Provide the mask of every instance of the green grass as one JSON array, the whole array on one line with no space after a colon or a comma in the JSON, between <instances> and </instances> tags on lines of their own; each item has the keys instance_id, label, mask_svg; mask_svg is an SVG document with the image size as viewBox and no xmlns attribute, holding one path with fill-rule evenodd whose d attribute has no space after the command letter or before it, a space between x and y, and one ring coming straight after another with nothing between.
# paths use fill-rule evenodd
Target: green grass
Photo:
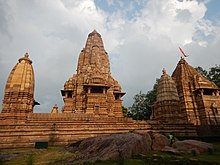
<instances>
[{"instance_id":1,"label":"green grass","mask_svg":"<svg viewBox=\"0 0 220 165\"><path fill-rule=\"evenodd\" d=\"M114 161L98 162L93 165L190 165L213 165L220 165L220 143L214 143L214 152L210 152L204 153L197 155L182 155L180 156L166 153L160 152L150 152L145 154L147 155L137 156L136 156L132 159L127 160L123 161Z\"/></svg>"},{"instance_id":2,"label":"green grass","mask_svg":"<svg viewBox=\"0 0 220 165\"><path fill-rule=\"evenodd\" d=\"M38 165L52 164L55 162L62 160L66 160L70 158L72 158L76 155L73 153L71 153L67 151L65 151L60 147L50 147L47 149L24 149L8 150L4 150L0 152L1 155L1 153L5 153L12 154L17 152L26 153L8 161L0 162L0 164L9 165Z\"/></svg>"},{"instance_id":3,"label":"green grass","mask_svg":"<svg viewBox=\"0 0 220 165\"><path fill-rule=\"evenodd\" d=\"M144 155L134 156L132 159L116 161L108 161L92 163L87 163L87 165L189 165L187 164L194 165L205 165L220 164L220 143L214 143L214 147L215 151L213 152L209 152L198 155L189 155L179 156L161 152L149 152ZM7 154L22 153L13 159L6 161L0 161L0 165L46 165L51 164L56 165L63 164L65 165L67 161L74 158L75 154L67 151L60 147L50 147L47 149L22 149L8 150L4 150L0 151L0 156L2 153Z\"/></svg>"},{"instance_id":4,"label":"green grass","mask_svg":"<svg viewBox=\"0 0 220 165\"><path fill-rule=\"evenodd\" d=\"M213 162L219 163L217 164L220 164L220 143L213 143L214 147L214 152L203 153L203 154L197 156L198 160L203 161L210 162L214 163Z\"/></svg>"}]
</instances>

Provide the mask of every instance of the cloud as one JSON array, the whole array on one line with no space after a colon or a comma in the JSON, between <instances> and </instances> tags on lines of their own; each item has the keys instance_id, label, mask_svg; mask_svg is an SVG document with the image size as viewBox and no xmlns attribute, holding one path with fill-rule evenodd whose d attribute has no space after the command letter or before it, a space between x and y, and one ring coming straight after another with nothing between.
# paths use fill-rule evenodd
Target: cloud
<instances>
[{"instance_id":1,"label":"cloud","mask_svg":"<svg viewBox=\"0 0 220 165\"><path fill-rule=\"evenodd\" d=\"M1 77L1 101L3 98L4 86L10 71L20 57L22 57L25 52L28 51L32 60L35 73L35 99L41 103L41 105L35 108L35 112L49 112L55 103L58 103L60 110L63 103L60 91L62 89L65 82L73 73L75 73L78 56L80 51L84 46L87 34L95 28L98 29L102 29L103 21L103 17L101 13L97 11L93 1L75 1L71 5L69 1L37 1L1 1L2 6L5 10L4 17L10 15L10 21L1 22L12 38L5 41L5 33L1 28L0 39L0 61L0 69L4 71Z\"/></svg>"},{"instance_id":2,"label":"cloud","mask_svg":"<svg viewBox=\"0 0 220 165\"><path fill-rule=\"evenodd\" d=\"M119 81L124 89L127 93L124 97L124 103L127 105L131 105L133 96L140 91L145 92L151 89L156 79L160 77L162 68L166 68L171 75L181 55L178 49L179 45L185 48L187 52L191 54L189 61L190 65L213 66L213 62L215 62L217 58L216 53L216 48L211 51L213 52L212 59L214 61L207 64L205 59L210 58L201 51L205 50L201 47L208 46L205 51L209 51L215 45L214 41L217 37L219 33L219 27L215 27L212 25L210 20L205 20L204 17L207 10L205 3L194 1L183 1L181 2L172 0L166 1L159 1L151 0L144 6L136 17L131 20L125 19L116 11L117 15L110 15L109 18L112 30L117 34L118 47L115 47L110 53L114 54L115 60L112 60L113 66L113 72L115 76ZM209 34L216 33L209 45L207 45L207 38L202 37L200 33ZM199 40L195 40L195 36L198 36L198 31L200 31Z\"/></svg>"},{"instance_id":3,"label":"cloud","mask_svg":"<svg viewBox=\"0 0 220 165\"><path fill-rule=\"evenodd\" d=\"M32 60L35 73L35 99L42 104L35 108L35 112L49 112L56 102L61 110L63 102L60 92L65 82L71 75L75 73L78 57L81 49L85 46L85 42L88 34L95 29L101 34L103 39L105 48L109 55L112 75L121 84L122 88L127 94L123 97L125 106L131 106L133 101L132 97L141 90L145 93L152 88L156 78L160 77L162 68L167 68L168 73L171 74L175 67L180 57L180 53L177 47L182 46L187 53L190 54L189 63L194 66L200 65L206 68L213 65L218 61L218 50L220 29L218 25L213 25L212 20L208 20L204 18L207 9L206 4L207 2L167 0L161 0L135 1L121 1L119 5L117 1L109 1L105 5L103 1L83 0L61 0L47 1L39 0L27 1L0 0L0 70L2 71L0 88L1 92L0 97L3 101L4 86L10 71L23 54L28 51ZM114 10L105 10L107 6L110 7L114 6Z\"/></svg>"}]
</instances>

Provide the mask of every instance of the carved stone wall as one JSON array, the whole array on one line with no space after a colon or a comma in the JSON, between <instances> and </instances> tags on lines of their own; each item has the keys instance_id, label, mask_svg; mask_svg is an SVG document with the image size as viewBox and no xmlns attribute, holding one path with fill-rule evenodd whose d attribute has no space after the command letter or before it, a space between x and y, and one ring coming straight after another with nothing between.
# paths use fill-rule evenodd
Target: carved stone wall
<instances>
[{"instance_id":1,"label":"carved stone wall","mask_svg":"<svg viewBox=\"0 0 220 165\"><path fill-rule=\"evenodd\" d=\"M183 122L187 123L186 113L185 111L181 111L180 106L180 102L176 86L175 82L172 79L166 72L165 69L163 69L163 73L159 81L157 89L157 95L156 102L153 107L153 119L154 119L162 121L168 121L179 122Z\"/></svg>"},{"instance_id":2,"label":"carved stone wall","mask_svg":"<svg viewBox=\"0 0 220 165\"><path fill-rule=\"evenodd\" d=\"M130 118L118 117L102 117L92 114L61 113L30 113L23 116L18 114L8 113L0 113L0 149L5 148L34 147L35 142L48 142L49 146L60 145L66 145L80 139L109 134L116 133L121 133L133 131L147 132L151 131L157 133L168 134L172 132L176 135L188 135L195 136L196 132L195 128L192 124L180 123L182 122L176 123L165 121L166 122L154 121L135 121Z\"/></svg>"},{"instance_id":3,"label":"carved stone wall","mask_svg":"<svg viewBox=\"0 0 220 165\"><path fill-rule=\"evenodd\" d=\"M175 81L177 85L178 94L180 99L181 107L181 111L186 111L188 120L189 122L194 124L195 125L211 125L209 124L219 125L220 123L220 98L219 93L220 89L213 83L204 77L199 73L182 58L181 59L177 65L172 75L172 77Z\"/></svg>"},{"instance_id":4,"label":"carved stone wall","mask_svg":"<svg viewBox=\"0 0 220 165\"><path fill-rule=\"evenodd\" d=\"M105 51L101 35L94 30L93 32L89 34L86 43L85 47L81 52L79 56L77 69L77 73L70 77L68 81L64 85L64 90L61 91L63 97L64 103L62 110L63 113L78 113L93 114L105 116L109 116L122 117L121 105L122 103L121 97L126 93L121 92L121 88L117 81L111 76L110 69L110 65L108 55Z\"/></svg>"},{"instance_id":5,"label":"carved stone wall","mask_svg":"<svg viewBox=\"0 0 220 165\"><path fill-rule=\"evenodd\" d=\"M23 58L21 58L17 61L19 61L14 67L8 77L5 88L5 92L2 109L2 113L26 113L33 112L34 100L34 74L32 66L32 62L29 58L29 55L26 53Z\"/></svg>"}]
</instances>

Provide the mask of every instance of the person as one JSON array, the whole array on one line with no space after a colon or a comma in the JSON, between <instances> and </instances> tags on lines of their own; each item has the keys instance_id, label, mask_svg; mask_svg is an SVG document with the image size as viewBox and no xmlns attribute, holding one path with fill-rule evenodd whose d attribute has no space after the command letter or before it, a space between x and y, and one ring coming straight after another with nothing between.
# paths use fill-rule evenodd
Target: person
<instances>
[{"instance_id":1,"label":"person","mask_svg":"<svg viewBox=\"0 0 220 165\"><path fill-rule=\"evenodd\" d=\"M168 138L170 142L170 145L171 147L174 141L174 136L172 132L168 135Z\"/></svg>"}]
</instances>

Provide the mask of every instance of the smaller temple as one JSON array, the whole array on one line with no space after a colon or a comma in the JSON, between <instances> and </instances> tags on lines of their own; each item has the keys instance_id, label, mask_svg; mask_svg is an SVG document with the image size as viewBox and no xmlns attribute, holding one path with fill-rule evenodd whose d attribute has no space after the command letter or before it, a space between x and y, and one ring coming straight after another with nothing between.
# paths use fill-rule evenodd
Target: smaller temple
<instances>
[{"instance_id":1,"label":"smaller temple","mask_svg":"<svg viewBox=\"0 0 220 165\"><path fill-rule=\"evenodd\" d=\"M163 73L158 83L156 101L153 107L153 119L162 121L173 122L187 122L186 117L186 113L185 111L181 111L180 106L180 102L176 86L175 82L173 81L171 77L167 74L165 69L163 69Z\"/></svg>"},{"instance_id":2,"label":"smaller temple","mask_svg":"<svg viewBox=\"0 0 220 165\"><path fill-rule=\"evenodd\" d=\"M32 113L34 105L38 104L40 103L35 102L34 97L34 73L32 65L32 61L29 58L29 56L27 52L23 57L18 60L19 61L14 67L8 77L5 88L5 92L2 109L2 113Z\"/></svg>"},{"instance_id":3,"label":"smaller temple","mask_svg":"<svg viewBox=\"0 0 220 165\"><path fill-rule=\"evenodd\" d=\"M220 123L220 98L219 94L220 90L215 84L204 77L194 68L188 64L184 58L181 58L174 71L172 75L173 80L175 81L178 93L180 99L181 111L185 111L187 114L187 119L189 123L193 123L195 125L219 125Z\"/></svg>"},{"instance_id":4,"label":"smaller temple","mask_svg":"<svg viewBox=\"0 0 220 165\"><path fill-rule=\"evenodd\" d=\"M59 113L57 104L55 104L51 111L51 114L55 114Z\"/></svg>"}]
</instances>

